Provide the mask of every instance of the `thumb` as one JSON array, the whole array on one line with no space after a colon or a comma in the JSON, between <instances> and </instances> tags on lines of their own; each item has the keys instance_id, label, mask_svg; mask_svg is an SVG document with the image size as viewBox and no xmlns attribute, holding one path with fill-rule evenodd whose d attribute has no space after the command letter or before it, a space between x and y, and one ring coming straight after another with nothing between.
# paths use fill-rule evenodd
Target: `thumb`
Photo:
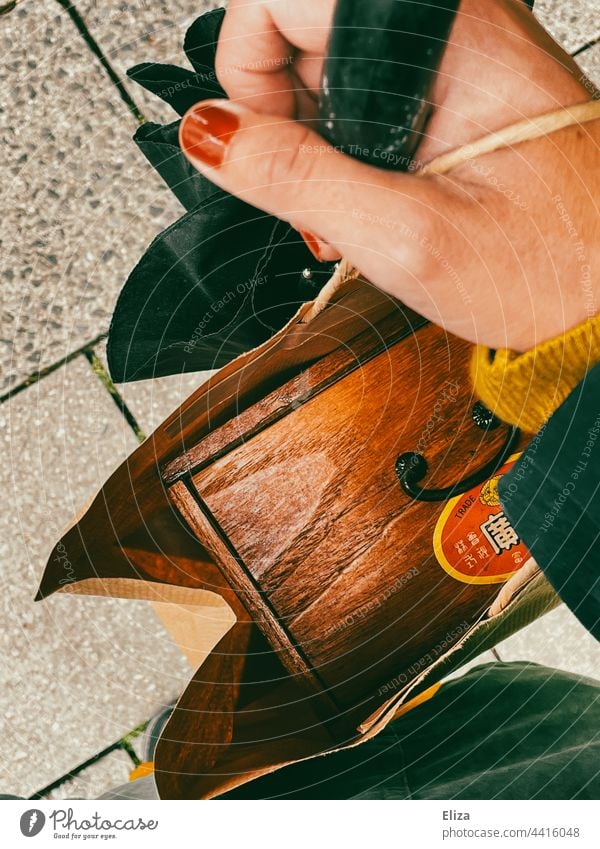
<instances>
[{"instance_id":1,"label":"thumb","mask_svg":"<svg viewBox=\"0 0 600 849\"><path fill-rule=\"evenodd\" d=\"M451 217L455 194L434 178L415 179L412 175L372 167L344 154L328 143L307 125L284 117L255 113L239 103L225 100L208 100L196 104L183 117L180 129L180 145L191 163L211 181L250 204L288 222L298 230L306 231L332 246L372 280L390 291L387 279L398 281L398 264L415 275L419 275L419 243L422 233L430 237L433 219Z\"/></svg>"}]
</instances>

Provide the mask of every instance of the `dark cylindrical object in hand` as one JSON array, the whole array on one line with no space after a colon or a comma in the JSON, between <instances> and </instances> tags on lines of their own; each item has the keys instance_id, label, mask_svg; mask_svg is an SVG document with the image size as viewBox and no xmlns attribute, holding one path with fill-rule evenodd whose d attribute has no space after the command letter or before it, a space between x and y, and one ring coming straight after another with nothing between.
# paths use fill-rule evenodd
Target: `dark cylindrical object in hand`
<instances>
[{"instance_id":1,"label":"dark cylindrical object in hand","mask_svg":"<svg viewBox=\"0 0 600 849\"><path fill-rule=\"evenodd\" d=\"M410 170L413 157L424 132L431 110L431 91L460 0L338 0L322 80L320 106L320 133L345 153L380 167L397 170Z\"/></svg>"}]
</instances>

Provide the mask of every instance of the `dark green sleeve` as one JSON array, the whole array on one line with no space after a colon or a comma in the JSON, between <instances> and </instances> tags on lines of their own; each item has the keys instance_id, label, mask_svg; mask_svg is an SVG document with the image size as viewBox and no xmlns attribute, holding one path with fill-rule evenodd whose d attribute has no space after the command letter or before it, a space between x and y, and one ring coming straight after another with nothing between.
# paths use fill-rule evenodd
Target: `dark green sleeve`
<instances>
[{"instance_id":1,"label":"dark green sleeve","mask_svg":"<svg viewBox=\"0 0 600 849\"><path fill-rule=\"evenodd\" d=\"M600 640L600 365L591 370L535 437L516 464L500 481L499 494L505 513L556 591L593 635Z\"/></svg>"}]
</instances>

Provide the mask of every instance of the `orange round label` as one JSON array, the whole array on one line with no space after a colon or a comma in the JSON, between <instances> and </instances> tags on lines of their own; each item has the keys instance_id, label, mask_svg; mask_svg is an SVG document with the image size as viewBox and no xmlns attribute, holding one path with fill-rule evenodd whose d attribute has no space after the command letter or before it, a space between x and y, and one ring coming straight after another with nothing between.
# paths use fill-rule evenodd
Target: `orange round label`
<instances>
[{"instance_id":1,"label":"orange round label","mask_svg":"<svg viewBox=\"0 0 600 849\"><path fill-rule=\"evenodd\" d=\"M433 541L436 558L444 569L457 580L471 584L483 584L500 583L509 579L531 556L504 512L498 496L498 481L512 466L519 455L515 455L500 469L494 477L449 501L441 514L435 527Z\"/></svg>"}]
</instances>

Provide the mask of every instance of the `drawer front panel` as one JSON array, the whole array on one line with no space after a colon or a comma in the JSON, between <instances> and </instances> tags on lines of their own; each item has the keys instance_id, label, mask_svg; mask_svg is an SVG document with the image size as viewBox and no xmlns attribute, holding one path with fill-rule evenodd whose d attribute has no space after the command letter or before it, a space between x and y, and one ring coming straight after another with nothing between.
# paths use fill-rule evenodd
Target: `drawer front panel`
<instances>
[{"instance_id":1,"label":"drawer front panel","mask_svg":"<svg viewBox=\"0 0 600 849\"><path fill-rule=\"evenodd\" d=\"M431 535L444 504L415 502L403 493L394 470L397 455L417 449L429 460L429 475L424 485L443 487L480 468L499 448L504 432L486 433L471 423L472 398L468 370L470 346L449 338L431 324L363 365L305 403L293 404L288 414L191 477L192 484L285 628L341 704L349 704L425 658L437 645L459 637L497 594L497 585L471 585L459 582L442 569L433 555ZM427 353L427 361L441 364L436 373L422 373L420 360Z\"/></svg>"}]
</instances>

